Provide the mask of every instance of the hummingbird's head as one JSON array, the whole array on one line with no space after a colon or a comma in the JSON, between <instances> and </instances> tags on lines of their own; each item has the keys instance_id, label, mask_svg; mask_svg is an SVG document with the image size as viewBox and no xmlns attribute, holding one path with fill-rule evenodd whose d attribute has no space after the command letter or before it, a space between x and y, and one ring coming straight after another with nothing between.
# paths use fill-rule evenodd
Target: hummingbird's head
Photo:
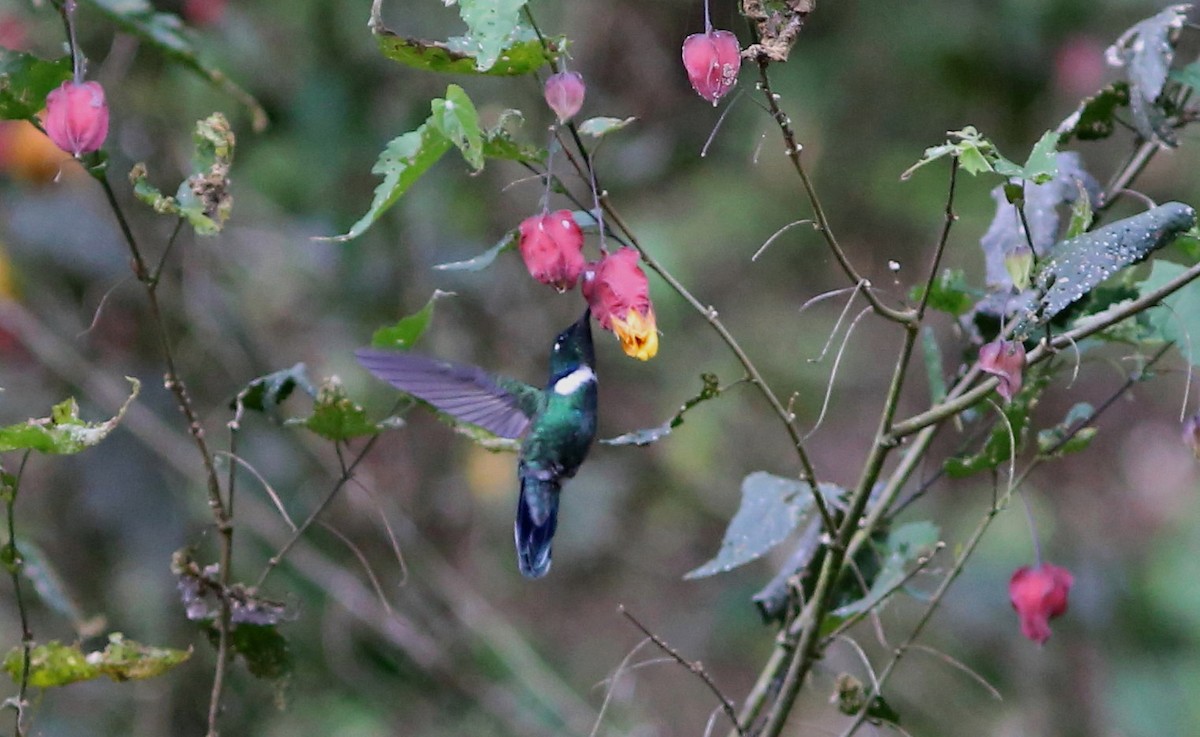
<instances>
[{"instance_id":1,"label":"hummingbird's head","mask_svg":"<svg viewBox=\"0 0 1200 737\"><path fill-rule=\"evenodd\" d=\"M590 308L583 313L579 320L558 334L553 345L550 360L550 373L555 376L569 373L582 364L593 368L595 361L590 322Z\"/></svg>"}]
</instances>

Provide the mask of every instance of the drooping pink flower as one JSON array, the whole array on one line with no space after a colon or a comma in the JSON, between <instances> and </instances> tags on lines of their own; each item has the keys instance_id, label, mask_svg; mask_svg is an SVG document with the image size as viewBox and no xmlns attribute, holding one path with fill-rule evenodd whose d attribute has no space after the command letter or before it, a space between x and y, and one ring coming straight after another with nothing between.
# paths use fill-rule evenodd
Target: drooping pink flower
<instances>
[{"instance_id":1,"label":"drooping pink flower","mask_svg":"<svg viewBox=\"0 0 1200 737\"><path fill-rule=\"evenodd\" d=\"M76 157L99 150L107 137L109 122L109 112L102 86L94 81L80 83L65 81L61 86L48 94L43 121L44 129L51 140L60 148Z\"/></svg>"},{"instance_id":2,"label":"drooping pink flower","mask_svg":"<svg viewBox=\"0 0 1200 737\"><path fill-rule=\"evenodd\" d=\"M548 105L555 113L560 123L565 123L580 111L584 100L586 89L582 76L577 72L568 72L564 71L553 75L548 78L544 86L544 96Z\"/></svg>"},{"instance_id":3,"label":"drooping pink flower","mask_svg":"<svg viewBox=\"0 0 1200 737\"><path fill-rule=\"evenodd\" d=\"M981 347L979 354L979 366L984 372L999 377L997 391L1005 400L1010 401L1020 389L1022 384L1022 370L1025 364L1026 352L1021 342L997 339Z\"/></svg>"},{"instance_id":4,"label":"drooping pink flower","mask_svg":"<svg viewBox=\"0 0 1200 737\"><path fill-rule=\"evenodd\" d=\"M519 250L530 273L537 281L554 287L562 292L574 287L587 263L582 253L583 233L569 210L564 209L526 218L519 226Z\"/></svg>"},{"instance_id":5,"label":"drooping pink flower","mask_svg":"<svg viewBox=\"0 0 1200 737\"><path fill-rule=\"evenodd\" d=\"M1019 617L1022 634L1041 646L1051 635L1048 621L1065 613L1068 605L1068 595L1074 581L1073 575L1066 569L1046 562L1036 567L1023 566L1015 571L1009 583L1010 600Z\"/></svg>"},{"instance_id":6,"label":"drooping pink flower","mask_svg":"<svg viewBox=\"0 0 1200 737\"><path fill-rule=\"evenodd\" d=\"M613 331L621 342L622 348L627 355L647 361L657 353L658 339L655 316L649 294L649 285L645 274L638 264L638 252L631 248L625 247L588 266L584 274L581 289L594 315L602 328Z\"/></svg>"},{"instance_id":7,"label":"drooping pink flower","mask_svg":"<svg viewBox=\"0 0 1200 737\"><path fill-rule=\"evenodd\" d=\"M698 94L715 105L736 83L741 62L740 49L736 36L731 32L710 29L704 33L692 34L685 39L682 51L683 62L691 84Z\"/></svg>"}]
</instances>

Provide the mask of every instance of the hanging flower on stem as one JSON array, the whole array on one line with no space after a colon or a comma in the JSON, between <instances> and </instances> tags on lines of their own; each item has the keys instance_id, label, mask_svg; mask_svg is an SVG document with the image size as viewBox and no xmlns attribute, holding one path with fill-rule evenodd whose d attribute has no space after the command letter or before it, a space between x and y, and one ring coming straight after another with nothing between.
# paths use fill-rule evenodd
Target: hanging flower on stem
<instances>
[{"instance_id":1,"label":"hanging flower on stem","mask_svg":"<svg viewBox=\"0 0 1200 737\"><path fill-rule=\"evenodd\" d=\"M1040 645L1045 643L1051 635L1048 621L1067 612L1068 595L1074 581L1073 575L1066 569L1049 563L1042 563L1035 567L1023 566L1015 571L1009 583L1010 600L1019 617L1022 634Z\"/></svg>"},{"instance_id":2,"label":"hanging flower on stem","mask_svg":"<svg viewBox=\"0 0 1200 737\"><path fill-rule=\"evenodd\" d=\"M715 105L736 83L741 61L740 46L733 32L713 29L707 0L705 4L705 32L691 35L685 39L682 50L683 61L690 83L698 94Z\"/></svg>"},{"instance_id":3,"label":"hanging flower on stem","mask_svg":"<svg viewBox=\"0 0 1200 737\"><path fill-rule=\"evenodd\" d=\"M555 113L560 124L564 124L580 111L584 100L586 89L582 76L577 72L562 71L549 77L544 86L544 96L548 105Z\"/></svg>"},{"instance_id":4,"label":"hanging flower on stem","mask_svg":"<svg viewBox=\"0 0 1200 737\"><path fill-rule=\"evenodd\" d=\"M75 38L74 16L75 0L68 0L65 6L72 54L74 62L73 80L64 81L62 85L48 94L42 122L47 136L60 148L76 157L100 150L107 136L109 125L109 112L103 87L97 81L83 82L85 63Z\"/></svg>"},{"instance_id":5,"label":"hanging flower on stem","mask_svg":"<svg viewBox=\"0 0 1200 737\"><path fill-rule=\"evenodd\" d=\"M999 377L997 391L1006 401L1010 401L1020 390L1022 383L1022 370L1025 364L1026 352L1023 344L1019 341L997 339L981 347L979 354L979 366L984 372Z\"/></svg>"},{"instance_id":6,"label":"hanging flower on stem","mask_svg":"<svg viewBox=\"0 0 1200 737\"><path fill-rule=\"evenodd\" d=\"M571 211L564 209L527 218L519 225L519 249L529 272L537 281L554 287L561 293L574 287L587 264L582 252L584 238L582 231L572 216Z\"/></svg>"},{"instance_id":7,"label":"hanging flower on stem","mask_svg":"<svg viewBox=\"0 0 1200 737\"><path fill-rule=\"evenodd\" d=\"M655 317L649 294L649 285L645 274L638 264L638 252L632 248L624 247L603 257L600 261L590 264L584 273L581 290L600 326L615 333L627 355L644 361L657 355L658 341Z\"/></svg>"}]
</instances>

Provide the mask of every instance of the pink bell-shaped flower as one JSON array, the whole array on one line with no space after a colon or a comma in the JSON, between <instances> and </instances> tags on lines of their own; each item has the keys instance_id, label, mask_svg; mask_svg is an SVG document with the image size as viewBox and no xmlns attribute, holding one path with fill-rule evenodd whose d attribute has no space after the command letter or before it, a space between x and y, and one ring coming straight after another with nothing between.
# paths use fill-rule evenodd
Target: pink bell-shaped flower
<instances>
[{"instance_id":1,"label":"pink bell-shaped flower","mask_svg":"<svg viewBox=\"0 0 1200 737\"><path fill-rule=\"evenodd\" d=\"M732 32L709 29L705 33L692 34L684 40L682 52L683 61L690 83L698 94L715 105L736 83L741 61L740 48L736 37Z\"/></svg>"},{"instance_id":2,"label":"pink bell-shaped flower","mask_svg":"<svg viewBox=\"0 0 1200 737\"><path fill-rule=\"evenodd\" d=\"M99 150L107 137L109 125L109 111L102 86L94 81L79 83L66 80L60 87L50 92L47 97L43 125L47 135L60 148L76 157Z\"/></svg>"},{"instance_id":3,"label":"pink bell-shaped flower","mask_svg":"<svg viewBox=\"0 0 1200 737\"><path fill-rule=\"evenodd\" d=\"M1051 635L1049 620L1064 614L1067 609L1069 592L1074 582L1073 576L1067 569L1044 562L1036 567L1023 566L1015 571L1009 583L1010 600L1019 617L1022 634L1039 645L1044 643Z\"/></svg>"},{"instance_id":4,"label":"pink bell-shaped flower","mask_svg":"<svg viewBox=\"0 0 1200 737\"><path fill-rule=\"evenodd\" d=\"M571 211L565 209L526 218L519 226L519 249L529 272L537 281L554 287L562 293L575 286L587 263L582 252L584 236L580 228L573 218Z\"/></svg>"},{"instance_id":5,"label":"pink bell-shaped flower","mask_svg":"<svg viewBox=\"0 0 1200 737\"><path fill-rule=\"evenodd\" d=\"M565 123L578 113L582 106L585 96L586 88L582 76L577 72L569 72L563 71L548 77L544 87L544 96L548 105L555 113L560 124Z\"/></svg>"}]
</instances>

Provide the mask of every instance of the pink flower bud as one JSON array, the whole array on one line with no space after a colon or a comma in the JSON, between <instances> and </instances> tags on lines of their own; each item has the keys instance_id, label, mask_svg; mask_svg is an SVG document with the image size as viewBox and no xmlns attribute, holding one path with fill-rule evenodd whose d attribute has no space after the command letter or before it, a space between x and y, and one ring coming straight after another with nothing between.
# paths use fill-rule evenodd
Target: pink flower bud
<instances>
[{"instance_id":1,"label":"pink flower bud","mask_svg":"<svg viewBox=\"0 0 1200 737\"><path fill-rule=\"evenodd\" d=\"M557 116L560 123L565 123L580 111L584 100L586 88L581 75L577 72L561 72L548 77L544 87L544 95L547 103Z\"/></svg>"},{"instance_id":2,"label":"pink flower bud","mask_svg":"<svg viewBox=\"0 0 1200 737\"><path fill-rule=\"evenodd\" d=\"M582 253L583 233L569 210L564 209L526 218L519 226L519 248L530 274L539 282L553 286L561 292L574 287L587 263Z\"/></svg>"},{"instance_id":3,"label":"pink flower bud","mask_svg":"<svg viewBox=\"0 0 1200 737\"><path fill-rule=\"evenodd\" d=\"M602 328L612 331L618 338L626 355L646 361L657 353L658 341L655 316L649 295L649 285L645 274L638 264L638 253L632 248L624 247L588 267L584 274L581 289L594 315Z\"/></svg>"},{"instance_id":4,"label":"pink flower bud","mask_svg":"<svg viewBox=\"0 0 1200 737\"><path fill-rule=\"evenodd\" d=\"M1006 400L1010 401L1020 389L1022 384L1022 370L1027 356L1022 342L998 339L981 347L979 354L979 366L984 372L999 377L998 393Z\"/></svg>"},{"instance_id":5,"label":"pink flower bud","mask_svg":"<svg viewBox=\"0 0 1200 737\"><path fill-rule=\"evenodd\" d=\"M683 62L692 86L699 95L715 105L736 83L741 61L739 44L735 35L728 31L715 31L711 29L704 33L690 35L685 39L682 52Z\"/></svg>"},{"instance_id":6,"label":"pink flower bud","mask_svg":"<svg viewBox=\"0 0 1200 737\"><path fill-rule=\"evenodd\" d=\"M1074 580L1072 574L1065 568L1046 563L1033 568L1026 566L1017 569L1010 580L1009 587L1010 600L1019 617L1022 634L1040 645L1050 638L1049 620L1064 614L1067 609L1069 592Z\"/></svg>"},{"instance_id":7,"label":"pink flower bud","mask_svg":"<svg viewBox=\"0 0 1200 737\"><path fill-rule=\"evenodd\" d=\"M109 122L109 112L102 86L96 82L76 83L67 80L58 88L50 92L47 97L43 123L47 135L61 149L76 156L99 150L107 137Z\"/></svg>"}]
</instances>

